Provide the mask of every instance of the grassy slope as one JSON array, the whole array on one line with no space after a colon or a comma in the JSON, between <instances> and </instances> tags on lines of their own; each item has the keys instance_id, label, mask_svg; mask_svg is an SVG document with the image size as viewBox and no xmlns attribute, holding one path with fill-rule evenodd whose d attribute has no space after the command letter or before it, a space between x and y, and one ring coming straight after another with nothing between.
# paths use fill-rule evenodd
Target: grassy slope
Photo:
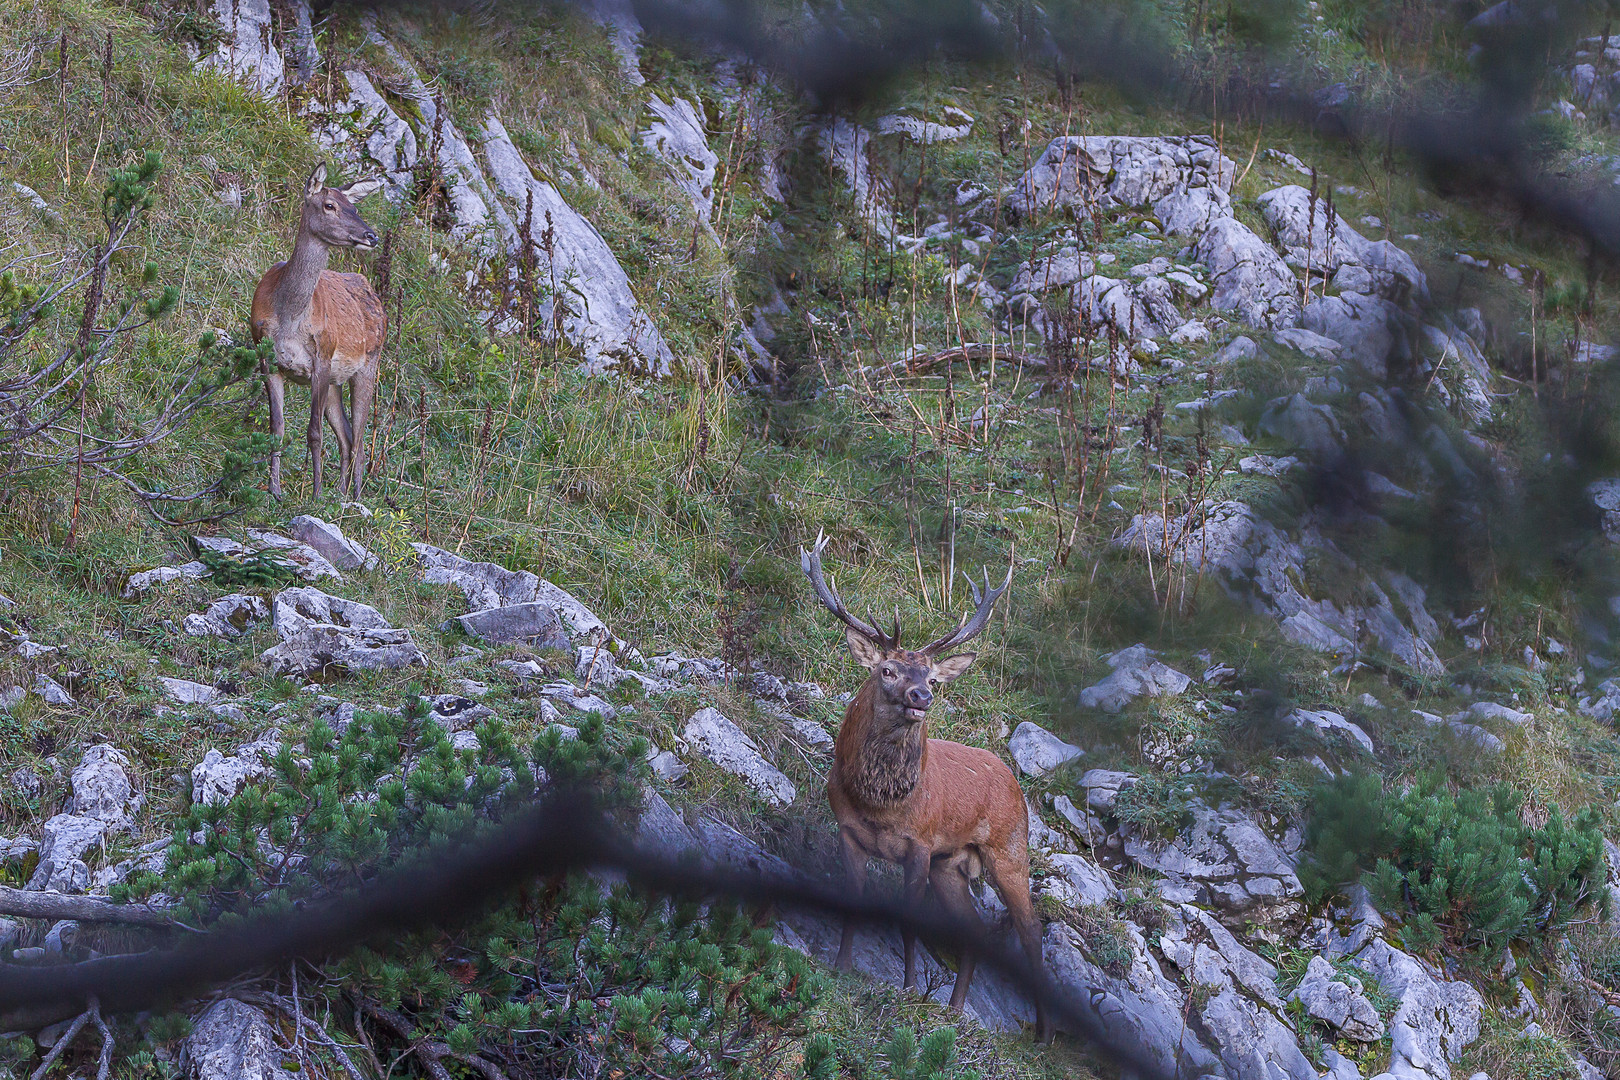
<instances>
[{"instance_id":1,"label":"grassy slope","mask_svg":"<svg viewBox=\"0 0 1620 1080\"><path fill-rule=\"evenodd\" d=\"M372 506L391 499L399 515L365 521L309 499L301 446L289 454L289 499L227 525L275 524L300 511L339 520L372 547L394 551L415 537L541 574L574 590L642 651L719 652L841 689L855 678L828 622L807 600L790 556L820 526L835 533L831 562L847 592L882 610L894 602L919 633L941 625L964 600L939 596L954 505L956 565L1029 560L974 673L956 686L937 734L991 744L1022 719L1035 719L1126 764L1155 732L1203 740L1259 807L1298 813L1311 773L1273 755L1298 749L1245 710L1223 721L1176 706L1145 708L1113 720L1080 715L1071 702L1111 648L1149 639L1188 671L1202 648L1243 671L1245 684L1357 715L1359 695L1396 696L1380 673L1330 681L1320 659L1285 644L1267 620L1234 610L1206 583L1189 611L1168 615L1164 582L1104 546L1117 526L1164 495L1137 451L1116 458L1065 568L1049 564L1058 529L1046 482L1065 434L1062 397L1028 401L1029 376L926 378L872 387L852 370L914 341L926 348L985 335L983 313L938 283L956 255L932 248L918 261L894 256L852 224L851 207L810 153L794 161L795 207L775 211L754 193L750 148L701 62L654 46L645 56L650 85L701 94L735 195L717 226L728 249L693 241L683 202L636 140L642 97L623 88L602 34L566 15L507 13L424 18L405 42L462 116L494 98L518 141L610 239L689 373L663 386L576 379L565 350L483 335L448 279L428 269L443 235L375 199L361 208L378 227L396 227L393 280L404 284L403 323L385 362ZM172 16L153 21L120 3L42 3L0 27L1 46L70 26L68 78L41 82L0 103L8 175L37 189L66 220L59 229L0 193L0 236L40 252L70 250L92 235L104 172L150 145L168 162L141 251L183 292L179 310L138 342L99 393L116 407L154 394L207 326L239 330L255 276L286 249L297 186L317 151L286 107L189 69ZM0 721L0 759L7 771L94 737L110 737L136 753L151 806L146 826L155 835L186 790L172 779L211 746L252 737L262 721L210 728L157 708L153 673L226 680L267 702L295 692L255 671L268 629L231 643L182 636L177 621L221 589L188 585L134 605L117 598L126 571L161 560L179 544L109 487L90 485L77 549L63 550L71 478L41 475L10 486L0 527L0 591L17 599L34 639L64 647L38 667L70 680L87 708L71 714L28 705ZM902 193L918 192L918 228L950 210L957 183L1004 184L1056 133L1203 133L1208 120L1121 100L1094 87L1067 101L1042 73L958 70L935 66L896 90L892 103L931 112L955 104L979 117L971 138L928 151L879 142ZM1308 133L1264 131L1234 120L1218 130L1229 156L1252 163L1238 191L1240 207L1271 186L1302 180L1262 151L1279 145L1361 190L1339 202L1349 218L1372 212L1442 280L1461 247L1578 281L1577 260L1527 229L1501 229L1497 208L1443 203L1400 168L1390 173ZM1620 746L1548 693L1573 667L1518 685L1539 719L1499 760L1467 759L1416 720L1366 716L1396 753L1384 766L1396 775L1441 762L1463 779L1498 775L1565 806L1603 798ZM761 298L780 265L798 270L798 311L818 316L784 328L784 350L806 373L784 401L736 396L713 375L724 365L728 294ZM357 575L343 594L378 605L443 661L457 646L434 631L458 601L401 575ZM813 796L789 814L760 815L733 783L700 763L682 799L742 819L783 849L825 834L826 812ZM153 453L143 475L175 485L207 478L224 447L264 412L220 414ZM1571 618L1555 588L1508 585L1493 604L1523 610L1493 646L1496 659L1514 658L1541 617ZM1029 221L983 258L1003 274L1063 223ZM696 702L680 697L642 707L634 721L663 746ZM769 724L749 723L804 792L818 789L819 765L779 745ZM1175 471L1194 454L1190 414L1168 408L1165 464ZM240 211L219 204L203 154L244 177L250 198ZM1168 407L1201 393L1205 348L1187 351L1188 372L1159 388ZM1291 391L1326 366L1297 358L1254 374ZM1128 266L1160 252L1127 244L1129 220L1108 224L1103 243ZM1396 676L1400 697L1445 713L1449 690ZM355 26L340 22L321 45L328 56L353 53L372 63ZM27 828L41 805L0 794L0 832ZM374 676L342 687L345 698L389 700L403 681ZM1535 445L1535 421L1510 401L1498 436ZM1504 310L1520 298L1498 280L1457 282ZM788 250L761 242L756 210L786 219ZM1115 402L1137 429L1150 397L1136 390ZM808 397L822 370L861 391ZM1000 407L987 438L965 421L982 403ZM790 132L801 118L785 100L764 133ZM29 679L28 664L0 656L0 684ZM1213 494L1256 494L1252 478L1219 478ZM496 707L529 724L533 710L500 689ZM118 45L107 81L95 56L109 31ZM1452 663L1474 663L1452 636L1442 649ZM451 670L436 664L427 687L450 690ZM753 722L745 700L721 700L734 717ZM1088 404L1097 416L1108 389L1094 379Z\"/></svg>"}]
</instances>

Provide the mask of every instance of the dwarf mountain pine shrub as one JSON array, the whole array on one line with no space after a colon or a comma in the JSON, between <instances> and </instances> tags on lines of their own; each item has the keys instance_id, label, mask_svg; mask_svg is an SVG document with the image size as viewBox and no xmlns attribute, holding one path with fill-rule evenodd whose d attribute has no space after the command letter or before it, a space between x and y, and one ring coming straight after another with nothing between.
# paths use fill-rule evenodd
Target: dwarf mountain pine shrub
<instances>
[{"instance_id":1,"label":"dwarf mountain pine shrub","mask_svg":"<svg viewBox=\"0 0 1620 1080\"><path fill-rule=\"evenodd\" d=\"M1516 938L1536 937L1567 924L1577 911L1591 902L1607 902L1601 890L1603 853L1599 814L1588 806L1569 820L1555 807L1545 825L1531 829L1520 819L1520 796L1504 784L1452 792L1435 776L1401 791L1387 791L1377 776L1351 775L1324 784L1317 795L1300 876L1310 898L1317 900L1340 887L1360 881L1383 910L1407 911L1406 933L1411 944L1428 949L1446 940L1491 951Z\"/></svg>"},{"instance_id":2,"label":"dwarf mountain pine shrub","mask_svg":"<svg viewBox=\"0 0 1620 1080\"><path fill-rule=\"evenodd\" d=\"M420 1069L409 1045L429 1040L466 1065L496 1061L507 1075L541 1077L592 1075L695 1077L774 1075L783 1057L807 1034L804 1019L823 990L824 977L807 959L778 945L733 903L671 902L579 875L543 882L495 911L392 941L367 943L325 966L321 990L335 1015L365 1026L385 1069ZM400 710L363 712L341 733L317 722L301 746L282 746L262 779L222 804L192 807L177 828L166 870L120 887L126 897L160 889L179 899L178 917L193 925L217 925L252 907L256 914L360 884L382 869L429 857L440 845L465 839L532 799L538 784L588 784L606 807L625 815L637 801L645 742L611 730L594 714L580 723L576 739L549 728L523 753L502 721L491 719L477 727L478 748L456 749L412 689ZM382 1017L410 1025L410 1041Z\"/></svg>"}]
</instances>

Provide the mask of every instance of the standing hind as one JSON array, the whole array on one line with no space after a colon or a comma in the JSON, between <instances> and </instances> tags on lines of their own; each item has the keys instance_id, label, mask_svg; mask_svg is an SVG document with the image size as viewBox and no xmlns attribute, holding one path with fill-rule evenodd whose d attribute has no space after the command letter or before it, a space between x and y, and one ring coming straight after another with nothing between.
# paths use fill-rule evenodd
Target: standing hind
<instances>
[{"instance_id":1,"label":"standing hind","mask_svg":"<svg viewBox=\"0 0 1620 1080\"><path fill-rule=\"evenodd\" d=\"M338 247L372 250L379 240L352 204L381 186L380 180L359 180L339 188L325 187L327 168L324 162L314 168L306 185L299 228L290 259L273 265L259 281L253 299L250 323L255 343L268 337L274 345L274 359L262 370L270 402L271 432L277 444L270 461L270 494L281 498L280 467L281 445L285 435L284 406L286 380L311 387L312 399L307 438L316 500L322 491L323 419L331 426L340 451L339 491L360 497L365 471L363 440L367 419L379 379L381 351L388 331L384 304L363 275L327 270L330 248ZM350 384L352 422L342 403L343 383Z\"/></svg>"}]
</instances>

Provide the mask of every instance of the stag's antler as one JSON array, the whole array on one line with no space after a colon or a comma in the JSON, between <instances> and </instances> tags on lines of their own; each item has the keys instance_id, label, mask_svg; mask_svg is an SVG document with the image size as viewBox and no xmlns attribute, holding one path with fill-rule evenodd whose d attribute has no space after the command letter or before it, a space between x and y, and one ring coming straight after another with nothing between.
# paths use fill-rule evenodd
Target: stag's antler
<instances>
[{"instance_id":1,"label":"stag's antler","mask_svg":"<svg viewBox=\"0 0 1620 1080\"><path fill-rule=\"evenodd\" d=\"M900 619L896 608L892 632L886 634L851 614L836 591L831 587L824 577L820 556L829 539L822 531L818 530L818 536L813 548L808 551L801 547L801 568L809 580L817 597L825 607L841 620L849 628L885 650L898 649L900 634Z\"/></svg>"},{"instance_id":2,"label":"stag's antler","mask_svg":"<svg viewBox=\"0 0 1620 1080\"><path fill-rule=\"evenodd\" d=\"M996 602L1010 585L1013 572L1013 566L1010 560L1007 574L1002 585L997 588L991 588L987 567L984 573L984 591L964 571L963 575L967 580L976 609L970 617L966 617L955 630L923 647L920 651L929 655L960 646L979 634L986 624Z\"/></svg>"}]
</instances>

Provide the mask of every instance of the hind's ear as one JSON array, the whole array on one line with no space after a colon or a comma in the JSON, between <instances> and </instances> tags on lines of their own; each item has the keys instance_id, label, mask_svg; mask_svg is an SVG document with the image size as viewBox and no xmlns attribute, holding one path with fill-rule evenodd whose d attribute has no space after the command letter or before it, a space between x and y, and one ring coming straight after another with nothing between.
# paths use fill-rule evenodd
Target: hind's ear
<instances>
[{"instance_id":1,"label":"hind's ear","mask_svg":"<svg viewBox=\"0 0 1620 1080\"><path fill-rule=\"evenodd\" d=\"M315 166L310 175L306 184L306 198L314 195L324 188L327 176L327 164L323 161Z\"/></svg>"},{"instance_id":2,"label":"hind's ear","mask_svg":"<svg viewBox=\"0 0 1620 1080\"><path fill-rule=\"evenodd\" d=\"M382 188L384 181L380 178L366 178L355 180L339 188L351 202L355 202L373 193Z\"/></svg>"}]
</instances>

